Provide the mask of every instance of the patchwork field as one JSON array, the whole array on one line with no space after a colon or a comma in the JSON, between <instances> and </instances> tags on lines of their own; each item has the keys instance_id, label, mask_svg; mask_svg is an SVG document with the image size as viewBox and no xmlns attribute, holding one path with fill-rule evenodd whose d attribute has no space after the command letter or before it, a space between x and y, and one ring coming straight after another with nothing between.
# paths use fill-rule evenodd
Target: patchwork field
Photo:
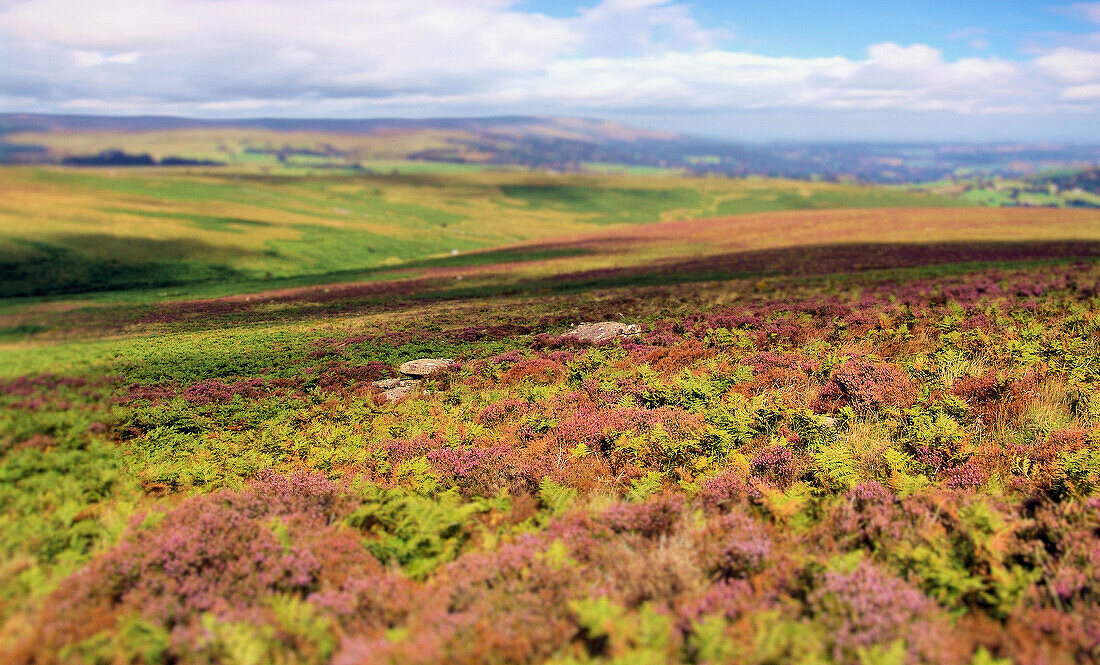
<instances>
[{"instance_id":1,"label":"patchwork field","mask_svg":"<svg viewBox=\"0 0 1100 665\"><path fill-rule=\"evenodd\" d=\"M853 663L1096 663L1100 650L1100 211L945 207L954 201L892 190L782 181L507 174L287 177L207 173L10 169L0 172L6 298L0 313L0 660L15 663ZM385 392L402 362L447 357L456 363L391 400ZM635 325L638 331L593 344L568 335L576 324L598 320Z\"/></svg>"},{"instance_id":2,"label":"patchwork field","mask_svg":"<svg viewBox=\"0 0 1100 665\"><path fill-rule=\"evenodd\" d=\"M110 153L136 157L144 155L155 161L201 161L259 172L278 171L284 173L297 169L429 169L445 172L461 168L476 170L479 165L541 165L591 163L594 170L601 170L600 158L622 168L633 166L652 169L659 160L652 151L682 164L682 154L689 146L676 143L680 137L666 132L645 130L600 120L562 117L449 118L430 120L292 120L260 119L207 122L176 118L62 116L0 113L0 161L5 149L53 164L68 159L98 159ZM703 151L716 145L692 141L689 148ZM737 153L737 146L716 144Z\"/></svg>"},{"instance_id":3,"label":"patchwork field","mask_svg":"<svg viewBox=\"0 0 1100 665\"><path fill-rule=\"evenodd\" d=\"M427 130L374 135L328 134L313 132L291 132L256 129L219 128L130 132L126 131L87 132L22 132L7 135L7 141L14 144L43 146L64 156L91 155L111 150L120 150L129 154L149 154L158 161L170 157L223 162L238 166L273 167L287 164L308 166L333 161L347 167L353 162L381 160L404 160L408 154L428 150L449 148L451 140L477 140L474 134L453 131Z\"/></svg>"}]
</instances>

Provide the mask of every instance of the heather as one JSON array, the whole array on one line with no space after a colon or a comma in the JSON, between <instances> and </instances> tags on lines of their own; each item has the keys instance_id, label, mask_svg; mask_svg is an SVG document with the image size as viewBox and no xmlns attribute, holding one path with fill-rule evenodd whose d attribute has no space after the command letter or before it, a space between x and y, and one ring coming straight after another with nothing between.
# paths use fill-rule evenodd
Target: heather
<instances>
[{"instance_id":1,"label":"heather","mask_svg":"<svg viewBox=\"0 0 1100 665\"><path fill-rule=\"evenodd\" d=\"M0 652L12 663L853 663L1096 663L1100 648L1100 274L1090 243L1028 257L1027 247L919 253L902 262L890 251L847 266L833 254L808 253L796 275L755 266L784 256L757 254L591 275L572 264L547 277L452 276L267 294L264 298L191 301L47 313L50 326L87 326L83 337L5 346L0 405ZM458 361L392 403L374 382L395 377L401 362L427 356ZM593 345L566 334L578 322L607 320L635 323L639 331Z\"/></svg>"}]
</instances>

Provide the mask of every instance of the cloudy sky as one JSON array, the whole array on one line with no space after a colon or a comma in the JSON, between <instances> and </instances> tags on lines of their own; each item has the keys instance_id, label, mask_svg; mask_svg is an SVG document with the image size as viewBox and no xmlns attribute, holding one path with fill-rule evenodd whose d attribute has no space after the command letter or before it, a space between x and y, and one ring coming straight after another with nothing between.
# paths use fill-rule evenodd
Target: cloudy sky
<instances>
[{"instance_id":1,"label":"cloudy sky","mask_svg":"<svg viewBox=\"0 0 1100 665\"><path fill-rule=\"evenodd\" d=\"M1015 0L961 0L957 2L666 0L0 0L0 111L124 114L167 114L209 117L414 117L515 114L561 114L616 119L640 126L751 140L792 139L891 139L1058 140L1100 143L1100 2L1067 3Z\"/></svg>"}]
</instances>

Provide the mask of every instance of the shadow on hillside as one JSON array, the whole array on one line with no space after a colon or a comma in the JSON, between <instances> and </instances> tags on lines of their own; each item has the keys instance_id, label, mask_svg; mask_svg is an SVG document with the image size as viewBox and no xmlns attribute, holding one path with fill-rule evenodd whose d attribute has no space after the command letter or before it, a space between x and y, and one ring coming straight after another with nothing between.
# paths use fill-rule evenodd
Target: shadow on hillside
<instances>
[{"instance_id":1,"label":"shadow on hillside","mask_svg":"<svg viewBox=\"0 0 1100 665\"><path fill-rule=\"evenodd\" d=\"M68 234L50 237L48 241L9 239L0 245L0 298L79 293L125 289L173 286L198 281L237 279L241 274L221 262L228 258L226 249L195 240L134 238L107 234ZM233 249L234 256L256 255L246 250Z\"/></svg>"},{"instance_id":2,"label":"shadow on hillside","mask_svg":"<svg viewBox=\"0 0 1100 665\"><path fill-rule=\"evenodd\" d=\"M961 264L1017 264L1023 262L1084 259L1100 257L1100 241L1054 241L1046 242L918 243L866 243L838 244L732 252L711 256L639 266L600 269L557 275L546 281L562 283L549 286L555 292L583 289L634 286L658 286L664 284L774 276L818 276L894 269Z\"/></svg>"},{"instance_id":3,"label":"shadow on hillside","mask_svg":"<svg viewBox=\"0 0 1100 665\"><path fill-rule=\"evenodd\" d=\"M111 214L121 214L147 218L189 222L193 227L202 230L222 232L242 233L251 228L262 228L275 226L272 222L235 217L214 216L173 211L160 211L131 208L99 208L100 212Z\"/></svg>"},{"instance_id":4,"label":"shadow on hillside","mask_svg":"<svg viewBox=\"0 0 1100 665\"><path fill-rule=\"evenodd\" d=\"M77 294L179 286L230 283L236 292L264 291L384 279L388 273L399 274L412 270L451 269L553 260L601 253L609 255L623 250L623 242L596 240L584 244L548 243L462 253L457 255L409 261L405 263L275 278L263 278L225 265L228 259L258 255L262 252L221 248L201 241L130 238L101 234L52 236L46 241L11 239L0 245L0 274L4 279L0 287L0 298ZM264 224L237 219L188 216L207 224Z\"/></svg>"},{"instance_id":5,"label":"shadow on hillside","mask_svg":"<svg viewBox=\"0 0 1100 665\"><path fill-rule=\"evenodd\" d=\"M504 270L492 274L501 278L499 282L465 287L452 276L329 286L253 295L248 298L228 298L176 302L157 305L141 319L148 323L180 324L197 328L298 321L319 317L394 311L440 301L492 299L498 297L531 297L561 295L582 295L593 290L611 288L639 288L735 279L798 276L856 276L864 272L924 267L933 268L931 275L966 269L1022 267L1039 262L1066 262L1100 257L1100 242L1011 242L907 244L841 244L726 253L708 257L658 262L644 265L566 273L538 279L508 281Z\"/></svg>"},{"instance_id":6,"label":"shadow on hillside","mask_svg":"<svg viewBox=\"0 0 1100 665\"><path fill-rule=\"evenodd\" d=\"M522 263L583 256L599 253L610 253L614 250L612 241L602 241L598 243L588 243L584 245L561 242L557 243L545 243L463 253L458 255L406 262L399 265L359 272L372 273L413 268L451 268L485 266L508 263Z\"/></svg>"},{"instance_id":7,"label":"shadow on hillside","mask_svg":"<svg viewBox=\"0 0 1100 665\"><path fill-rule=\"evenodd\" d=\"M254 277L246 277L234 281L233 285L239 293L315 287L324 287L327 291L342 290L348 283L368 281L377 282L391 276L396 280L411 271L440 269L445 270L480 267L500 267L509 264L526 263L590 255L598 253L610 255L624 250L622 242L609 241L582 245L563 243L549 243L510 248L466 252L456 255L408 261L398 264L315 273L294 276L259 279Z\"/></svg>"}]
</instances>

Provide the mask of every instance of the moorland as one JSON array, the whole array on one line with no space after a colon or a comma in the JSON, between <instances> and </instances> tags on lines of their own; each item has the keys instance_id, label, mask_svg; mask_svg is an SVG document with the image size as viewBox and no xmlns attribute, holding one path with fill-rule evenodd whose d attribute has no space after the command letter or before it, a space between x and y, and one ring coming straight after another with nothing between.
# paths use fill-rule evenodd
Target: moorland
<instances>
[{"instance_id":1,"label":"moorland","mask_svg":"<svg viewBox=\"0 0 1100 665\"><path fill-rule=\"evenodd\" d=\"M67 163L79 165L218 164L238 169L270 170L362 170L380 172L419 170L474 170L514 168L601 173L605 172L664 173L743 177L753 175L900 184L972 178L1027 177L1057 169L1073 172L1100 162L1100 146L1050 143L828 143L791 141L750 143L642 129L604 120L548 116L510 116L481 118L389 119L281 119L269 118L206 120L159 116L97 116L0 113L0 163Z\"/></svg>"},{"instance_id":2,"label":"moorland","mask_svg":"<svg viewBox=\"0 0 1100 665\"><path fill-rule=\"evenodd\" d=\"M890 188L784 180L486 171L305 173L187 167L144 169L4 167L0 176L0 654L11 663L864 663L1088 663L1100 652L1100 210L984 207L958 197ZM402 363L426 357L454 360L397 396L386 391ZM580 323L607 321L636 326L597 343L569 334Z\"/></svg>"}]
</instances>

